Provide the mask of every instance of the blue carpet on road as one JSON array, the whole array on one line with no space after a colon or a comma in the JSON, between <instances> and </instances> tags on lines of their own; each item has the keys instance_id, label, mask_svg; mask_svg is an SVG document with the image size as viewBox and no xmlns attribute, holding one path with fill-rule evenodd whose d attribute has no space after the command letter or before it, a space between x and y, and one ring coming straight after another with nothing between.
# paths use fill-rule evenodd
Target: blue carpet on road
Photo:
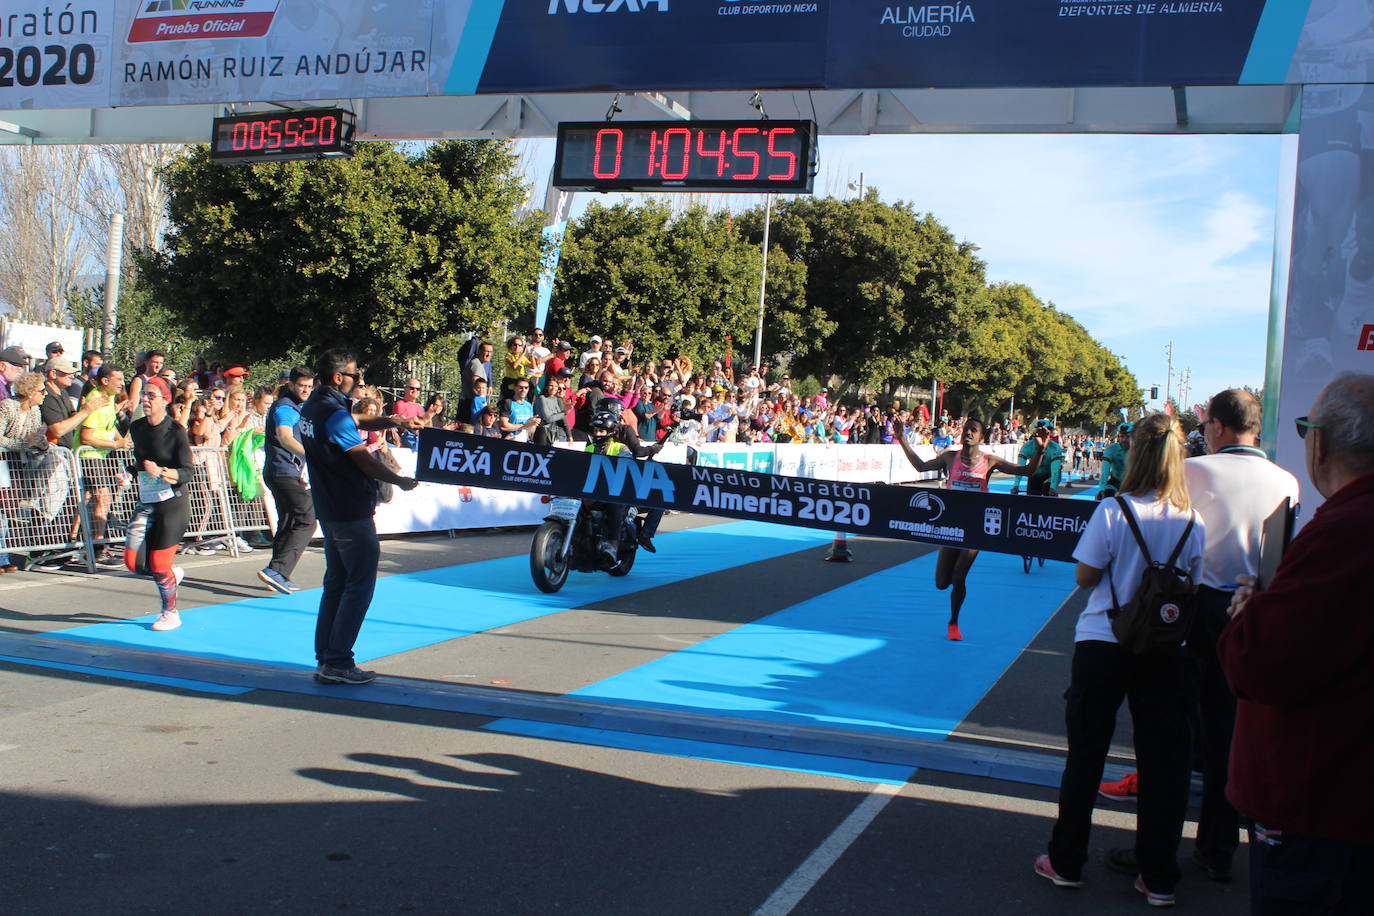
<instances>
[{"instance_id":1,"label":"blue carpet on road","mask_svg":"<svg viewBox=\"0 0 1374 916\"><path fill-rule=\"evenodd\" d=\"M577 691L575 696L722 716L936 738L944 737L961 722L1022 651L1074 587L1072 566L1053 562L1024 573L1021 558L984 552L969 575L969 593L961 613L962 643L947 640L948 592L937 591L933 585L934 554L873 575ZM861 780L902 782L912 773L909 768L838 758L815 757L724 745L505 719L486 726L509 733L842 776Z\"/></svg>"},{"instance_id":2,"label":"blue carpet on road","mask_svg":"<svg viewBox=\"0 0 1374 916\"><path fill-rule=\"evenodd\" d=\"M713 572L825 544L831 539L830 533L752 522L738 522L661 534L659 554L639 553L632 575L616 579L603 574L572 573L562 591L549 596L538 591L531 580L527 554L381 578L355 651L359 663L664 585L679 583L706 570ZM149 629L155 615L62 630L47 635L100 643L301 668L314 668L313 645L319 589L310 589L288 596L264 596L182 611L183 626L167 633ZM147 585L151 597L156 591L150 580ZM463 541L454 541L457 554Z\"/></svg>"}]
</instances>

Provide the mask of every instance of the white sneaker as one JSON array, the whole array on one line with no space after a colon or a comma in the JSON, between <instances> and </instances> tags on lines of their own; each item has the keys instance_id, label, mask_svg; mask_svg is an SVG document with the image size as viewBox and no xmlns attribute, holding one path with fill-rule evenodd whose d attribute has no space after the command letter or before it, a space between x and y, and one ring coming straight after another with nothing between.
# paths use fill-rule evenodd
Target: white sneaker
<instances>
[{"instance_id":1,"label":"white sneaker","mask_svg":"<svg viewBox=\"0 0 1374 916\"><path fill-rule=\"evenodd\" d=\"M165 631L175 629L181 625L181 620L177 611L174 610L170 611L163 611L151 625L151 629L155 631Z\"/></svg>"},{"instance_id":2,"label":"white sneaker","mask_svg":"<svg viewBox=\"0 0 1374 916\"><path fill-rule=\"evenodd\" d=\"M236 536L235 538L236 546L240 552L253 552L254 548L241 537Z\"/></svg>"}]
</instances>

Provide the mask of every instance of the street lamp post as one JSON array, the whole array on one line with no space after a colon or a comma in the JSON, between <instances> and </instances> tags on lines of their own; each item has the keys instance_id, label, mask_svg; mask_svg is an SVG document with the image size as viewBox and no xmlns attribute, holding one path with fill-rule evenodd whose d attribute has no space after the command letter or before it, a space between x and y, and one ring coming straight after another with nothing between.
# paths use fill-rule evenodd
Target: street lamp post
<instances>
[{"instance_id":1,"label":"street lamp post","mask_svg":"<svg viewBox=\"0 0 1374 916\"><path fill-rule=\"evenodd\" d=\"M766 196L765 221L763 233L761 276L758 303L758 316L756 329L753 365L762 366L761 354L767 274L771 218L772 193Z\"/></svg>"}]
</instances>

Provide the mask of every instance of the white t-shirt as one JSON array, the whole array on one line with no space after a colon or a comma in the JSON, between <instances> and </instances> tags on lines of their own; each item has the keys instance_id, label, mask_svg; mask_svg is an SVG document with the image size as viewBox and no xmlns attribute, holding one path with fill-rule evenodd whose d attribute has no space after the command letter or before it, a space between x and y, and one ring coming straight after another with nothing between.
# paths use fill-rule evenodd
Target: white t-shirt
<instances>
[{"instance_id":1,"label":"white t-shirt","mask_svg":"<svg viewBox=\"0 0 1374 916\"><path fill-rule=\"evenodd\" d=\"M1116 643L1107 612L1112 606L1112 586L1121 605L1135 596L1146 563L1116 499L1104 499L1096 508L1080 538L1073 555L1075 560L1092 567L1108 570L1092 592L1076 626L1075 641L1096 640ZM1197 522L1175 564L1190 573L1195 584L1201 581L1205 543L1204 522L1196 512L1183 513L1165 501L1126 496L1153 560L1166 562L1182 535L1191 514Z\"/></svg>"},{"instance_id":2,"label":"white t-shirt","mask_svg":"<svg viewBox=\"0 0 1374 916\"><path fill-rule=\"evenodd\" d=\"M598 343L594 349L590 349L580 355L578 364L579 368L585 368L589 360L593 358L600 358L601 354L600 344Z\"/></svg>"},{"instance_id":3,"label":"white t-shirt","mask_svg":"<svg viewBox=\"0 0 1374 916\"><path fill-rule=\"evenodd\" d=\"M1238 450L1189 458L1184 464L1185 479L1194 507L1205 521L1207 532L1204 572L1199 584L1218 589L1234 589L1239 574L1257 576L1259 569L1260 546L1264 523L1288 499L1298 503L1299 483L1295 477L1260 453Z\"/></svg>"}]
</instances>

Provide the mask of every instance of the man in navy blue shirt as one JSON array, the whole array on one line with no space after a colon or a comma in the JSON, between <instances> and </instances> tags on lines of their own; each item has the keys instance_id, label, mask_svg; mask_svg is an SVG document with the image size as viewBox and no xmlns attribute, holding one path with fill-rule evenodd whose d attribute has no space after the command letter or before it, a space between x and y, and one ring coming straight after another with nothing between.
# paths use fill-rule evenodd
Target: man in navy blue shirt
<instances>
[{"instance_id":1,"label":"man in navy blue shirt","mask_svg":"<svg viewBox=\"0 0 1374 916\"><path fill-rule=\"evenodd\" d=\"M263 473L265 482L273 497L277 515L277 528L273 539L271 561L257 576L271 589L285 595L301 589L290 578L316 527L316 520L310 495L302 476L305 452L299 439L300 408L314 387L314 371L304 366L291 370L288 383L268 411L265 427L265 444L266 462Z\"/></svg>"},{"instance_id":2,"label":"man in navy blue shirt","mask_svg":"<svg viewBox=\"0 0 1374 916\"><path fill-rule=\"evenodd\" d=\"M362 379L354 353L336 348L322 353L316 367L316 388L300 410L300 438L310 478L314 508L324 535L326 566L315 634L316 680L330 684L367 684L376 678L375 673L356 668L353 649L374 592L380 549L373 516L378 497L377 481L387 482L406 490L415 489L417 480L393 472L367 448L366 440L350 411L350 394ZM424 424L423 419L392 416L361 420L363 429L420 429Z\"/></svg>"}]
</instances>

